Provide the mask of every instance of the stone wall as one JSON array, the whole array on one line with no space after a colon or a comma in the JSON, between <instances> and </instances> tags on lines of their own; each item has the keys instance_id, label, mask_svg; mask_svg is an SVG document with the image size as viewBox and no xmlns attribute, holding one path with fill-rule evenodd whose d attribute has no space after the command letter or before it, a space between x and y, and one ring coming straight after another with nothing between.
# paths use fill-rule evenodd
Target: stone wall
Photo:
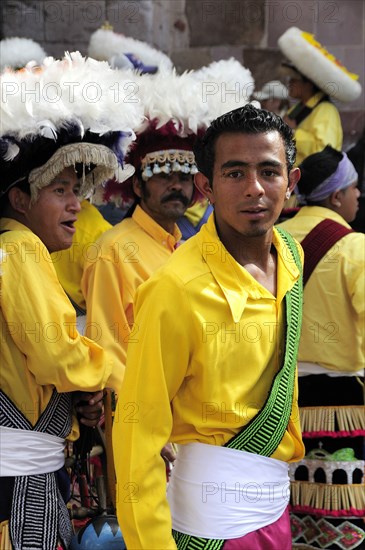
<instances>
[{"instance_id":1,"label":"stone wall","mask_svg":"<svg viewBox=\"0 0 365 550\"><path fill-rule=\"evenodd\" d=\"M288 27L295 26L313 33L348 69L360 75L360 82L365 87L365 0L131 0L3 0L0 8L1 18L0 29L1 37L20 36L31 38L39 42L49 55L61 56L65 50L71 51L77 49L86 55L90 34L108 20L116 31L150 43L170 56L179 71L198 68L213 61L233 56L251 70L257 89L266 81L282 77L279 70L282 56L277 46L277 39ZM344 148L356 141L365 125L365 113L364 94L357 101L347 104L339 104L345 135Z\"/></svg>"}]
</instances>

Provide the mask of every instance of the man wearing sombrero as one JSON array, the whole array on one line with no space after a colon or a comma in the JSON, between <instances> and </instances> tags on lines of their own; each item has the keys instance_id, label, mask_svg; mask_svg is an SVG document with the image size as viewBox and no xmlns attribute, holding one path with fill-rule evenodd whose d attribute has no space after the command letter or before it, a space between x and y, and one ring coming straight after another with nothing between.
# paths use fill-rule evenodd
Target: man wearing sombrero
<instances>
[{"instance_id":1,"label":"man wearing sombrero","mask_svg":"<svg viewBox=\"0 0 365 550\"><path fill-rule=\"evenodd\" d=\"M297 149L297 164L301 163L307 156L323 150L325 146L330 145L337 150L342 150L343 132L339 113L332 101L336 100L346 102L352 101L358 98L361 92L361 85L357 82L358 76L350 72L331 54L315 40L312 34L303 31L295 27L290 27L278 40L279 47L287 59L283 64L283 70L289 77L289 95L299 101L288 111L285 121L294 129Z\"/></svg>"},{"instance_id":2,"label":"man wearing sombrero","mask_svg":"<svg viewBox=\"0 0 365 550\"><path fill-rule=\"evenodd\" d=\"M123 377L128 342L136 337L135 332L133 310L133 301L136 288L147 279L161 266L165 263L176 248L182 236L175 222L182 216L193 199L193 174L196 167L192 150L192 139L160 133L152 129L137 137L138 141L128 157L128 162L133 162L137 173L124 183L120 184L116 180L108 182L105 189L107 199L112 199L115 193L122 194L126 203L134 200L132 208L121 221L101 236L96 243L97 257L86 258L81 286L86 300L86 335L90 330L90 337L95 323L100 328L99 341L113 356L120 366Z\"/></svg>"}]
</instances>

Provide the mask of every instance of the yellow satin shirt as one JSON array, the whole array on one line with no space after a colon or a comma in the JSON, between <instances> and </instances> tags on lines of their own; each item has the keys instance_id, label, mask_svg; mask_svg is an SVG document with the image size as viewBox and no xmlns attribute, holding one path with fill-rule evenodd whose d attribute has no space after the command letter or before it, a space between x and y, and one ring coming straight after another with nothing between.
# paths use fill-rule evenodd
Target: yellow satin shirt
<instances>
[{"instance_id":1,"label":"yellow satin shirt","mask_svg":"<svg viewBox=\"0 0 365 550\"><path fill-rule=\"evenodd\" d=\"M124 374L127 347L129 342L134 342L136 338L136 331L134 325L133 305L136 289L169 259L181 237L181 233L175 224L174 235L169 233L138 206L130 218L125 219L104 234L97 242L99 252L97 258L86 260L82 282L82 289L86 298L87 308L86 334L108 351L120 372L121 380Z\"/></svg>"},{"instance_id":2,"label":"yellow satin shirt","mask_svg":"<svg viewBox=\"0 0 365 550\"><path fill-rule=\"evenodd\" d=\"M348 372L355 372L364 368L365 362L365 234L355 232L345 236L336 243L319 262L304 288L304 301L302 330L298 356L299 361L315 363L329 370ZM325 219L331 219L350 229L349 224L338 214L327 208L316 206L304 206L293 218L279 224L300 242L319 223Z\"/></svg>"},{"instance_id":3,"label":"yellow satin shirt","mask_svg":"<svg viewBox=\"0 0 365 550\"><path fill-rule=\"evenodd\" d=\"M112 364L100 346L77 332L75 311L64 292L59 282L50 256L46 248L37 236L29 229L15 220L4 218L0 219L0 230L5 232L0 235L0 303L1 345L0 388L34 426L47 405L55 387L58 392L87 391L95 391L103 388L111 382ZM71 437L77 436L75 430Z\"/></svg>"},{"instance_id":4,"label":"yellow satin shirt","mask_svg":"<svg viewBox=\"0 0 365 550\"><path fill-rule=\"evenodd\" d=\"M165 467L159 453L167 441L181 444L195 442L222 446L261 409L269 392L273 378L282 364L284 352L284 298L300 274L284 242L275 229L272 238L278 257L277 294L276 298L234 260L217 237L213 213L199 233L181 246L167 264L137 290L135 302L135 340L128 348L126 372L117 407L113 431L113 440L117 481L117 505L118 519L129 549L168 549L176 547L171 535L171 520L166 495ZM273 457L287 462L301 460L304 449L300 432L296 384L290 421L285 434Z\"/></svg>"}]
</instances>

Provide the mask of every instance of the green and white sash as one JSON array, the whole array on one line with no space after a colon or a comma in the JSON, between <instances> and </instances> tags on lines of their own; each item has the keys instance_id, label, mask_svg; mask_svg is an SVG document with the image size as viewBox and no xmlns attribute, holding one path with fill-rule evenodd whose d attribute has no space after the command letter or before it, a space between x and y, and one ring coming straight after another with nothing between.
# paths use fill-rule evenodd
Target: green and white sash
<instances>
[{"instance_id":1,"label":"green and white sash","mask_svg":"<svg viewBox=\"0 0 365 550\"><path fill-rule=\"evenodd\" d=\"M275 376L268 396L262 408L252 420L242 428L225 446L229 449L233 449L267 457L271 457L279 445L287 429L292 409L297 358L300 337L302 317L302 297L303 293L302 272L302 266L295 241L284 229L276 228L289 249L293 259L301 274L299 278L285 296L286 310L286 329L285 352L283 365ZM226 539L211 539L193 536L173 530L173 536L179 550L220 550L223 546Z\"/></svg>"}]
</instances>

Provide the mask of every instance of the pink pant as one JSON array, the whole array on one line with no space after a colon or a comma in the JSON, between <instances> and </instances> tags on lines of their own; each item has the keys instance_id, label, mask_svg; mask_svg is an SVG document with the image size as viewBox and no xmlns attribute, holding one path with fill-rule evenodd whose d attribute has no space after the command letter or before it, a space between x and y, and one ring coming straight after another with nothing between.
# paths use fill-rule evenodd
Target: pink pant
<instances>
[{"instance_id":1,"label":"pink pant","mask_svg":"<svg viewBox=\"0 0 365 550\"><path fill-rule=\"evenodd\" d=\"M236 539L227 540L223 546L223 550L291 550L292 547L290 521L288 507L283 515L274 523Z\"/></svg>"}]
</instances>

